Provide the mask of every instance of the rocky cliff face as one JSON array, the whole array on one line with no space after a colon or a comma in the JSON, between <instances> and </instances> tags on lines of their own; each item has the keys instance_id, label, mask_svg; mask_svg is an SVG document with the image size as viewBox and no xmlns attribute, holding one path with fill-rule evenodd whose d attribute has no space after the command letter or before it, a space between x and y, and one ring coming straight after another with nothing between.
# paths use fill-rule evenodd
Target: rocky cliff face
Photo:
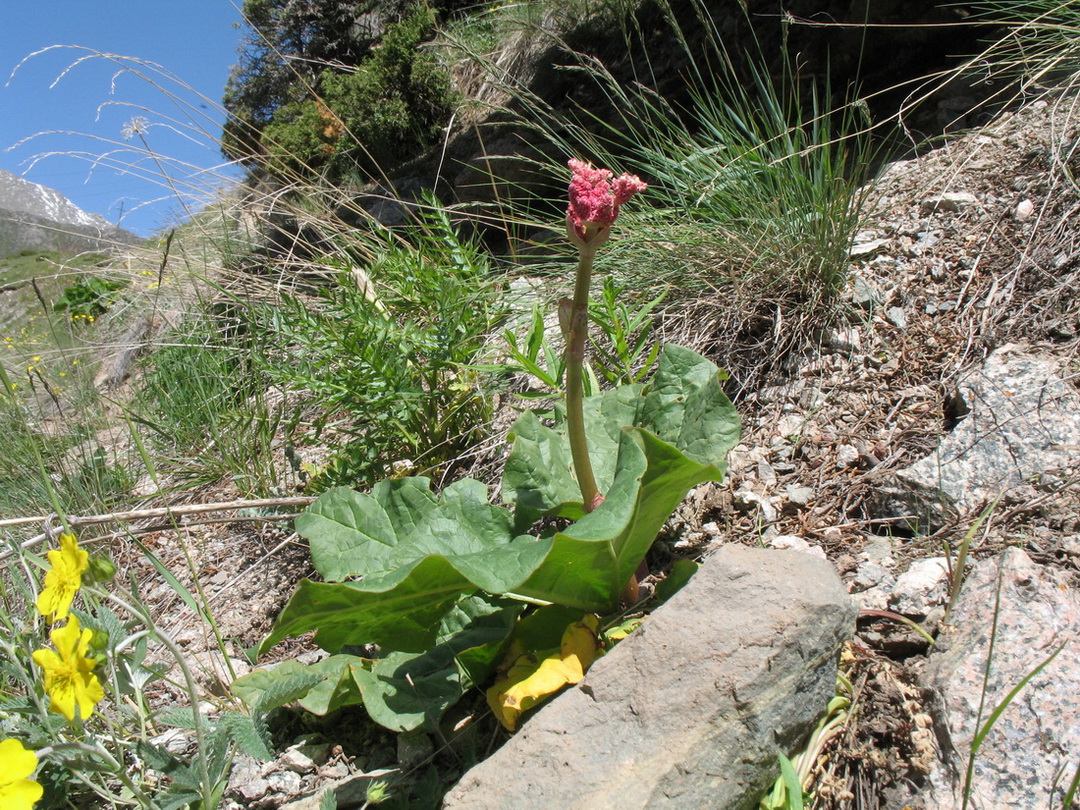
<instances>
[{"instance_id":1,"label":"rocky cliff face","mask_svg":"<svg viewBox=\"0 0 1080 810\"><path fill-rule=\"evenodd\" d=\"M6 256L24 249L55 250L67 253L74 253L88 250L101 251L120 244L133 244L140 241L138 237L110 223L101 216L83 211L58 191L27 181L9 172L0 170L0 256Z\"/></svg>"}]
</instances>

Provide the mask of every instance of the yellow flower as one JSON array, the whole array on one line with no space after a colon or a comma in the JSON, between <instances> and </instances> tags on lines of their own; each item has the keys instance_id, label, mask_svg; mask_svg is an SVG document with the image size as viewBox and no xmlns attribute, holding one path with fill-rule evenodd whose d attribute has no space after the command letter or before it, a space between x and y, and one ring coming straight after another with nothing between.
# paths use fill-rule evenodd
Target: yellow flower
<instances>
[{"instance_id":1,"label":"yellow flower","mask_svg":"<svg viewBox=\"0 0 1080 810\"><path fill-rule=\"evenodd\" d=\"M88 553L78 548L77 540L74 534L64 533L60 535L61 548L57 550L50 550L47 555L51 566L45 577L45 586L37 601L37 608L42 615L48 617L53 622L67 618L75 594L82 585L82 575L88 564Z\"/></svg>"},{"instance_id":2,"label":"yellow flower","mask_svg":"<svg viewBox=\"0 0 1080 810\"><path fill-rule=\"evenodd\" d=\"M64 715L69 722L74 720L77 705L81 719L85 720L92 715L95 704L103 699L104 694L102 686L92 671L97 662L86 657L93 632L89 629L81 629L77 618L73 615L65 626L52 630L50 637L57 650L38 650L33 653L33 660L44 669L45 690L51 700L50 709Z\"/></svg>"},{"instance_id":3,"label":"yellow flower","mask_svg":"<svg viewBox=\"0 0 1080 810\"><path fill-rule=\"evenodd\" d=\"M567 685L577 684L600 653L597 635L599 620L595 615L586 615L582 620L569 625L563 633L560 649L542 658L543 653L523 654L512 645L507 655L514 660L510 667L487 692L487 702L502 725L510 731L514 731L522 714L547 699Z\"/></svg>"},{"instance_id":4,"label":"yellow flower","mask_svg":"<svg viewBox=\"0 0 1080 810\"><path fill-rule=\"evenodd\" d=\"M19 740L5 739L0 742L0 805L6 810L30 810L43 794L43 788L39 783L28 778L33 774L37 766L37 758L34 752L26 749Z\"/></svg>"}]
</instances>

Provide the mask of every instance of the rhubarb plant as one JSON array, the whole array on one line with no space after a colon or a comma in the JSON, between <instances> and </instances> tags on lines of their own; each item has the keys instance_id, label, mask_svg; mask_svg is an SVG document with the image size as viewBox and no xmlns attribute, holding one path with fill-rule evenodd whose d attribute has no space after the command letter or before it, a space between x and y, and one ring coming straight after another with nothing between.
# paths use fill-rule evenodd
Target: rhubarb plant
<instances>
[{"instance_id":1,"label":"rhubarb plant","mask_svg":"<svg viewBox=\"0 0 1080 810\"><path fill-rule=\"evenodd\" d=\"M522 712L566 684L575 682L617 633L604 633L635 588L639 567L662 527L693 486L723 479L727 454L739 439L739 417L720 386L725 374L710 361L683 347L663 346L652 379L584 397L583 385L591 277L596 253L608 238L622 205L646 187L639 179L572 161L567 231L580 256L573 297L560 303L560 317L566 338L565 397L547 424L532 411L521 416L511 430L512 446L501 483L501 505L491 504L487 485L465 478L436 493L427 478L409 477L379 482L369 494L342 487L327 491L296 520L296 530L310 542L313 564L323 581L303 580L260 647L263 653L285 638L314 631L316 643L334 655L313 669L293 664L242 678L233 685L237 694L264 707L295 700L321 714L351 703L364 703L373 719L394 730L433 729L442 713L469 689L496 680L487 697L502 724L513 730Z\"/></svg>"}]
</instances>

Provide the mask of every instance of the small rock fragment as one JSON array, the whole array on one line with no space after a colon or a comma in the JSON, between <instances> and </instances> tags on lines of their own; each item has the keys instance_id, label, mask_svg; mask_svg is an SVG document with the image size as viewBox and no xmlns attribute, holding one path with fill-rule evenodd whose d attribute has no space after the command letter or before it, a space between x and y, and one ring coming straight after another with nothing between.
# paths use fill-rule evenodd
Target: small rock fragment
<instances>
[{"instance_id":1,"label":"small rock fragment","mask_svg":"<svg viewBox=\"0 0 1080 810\"><path fill-rule=\"evenodd\" d=\"M756 470L758 479L764 482L775 482L777 479L777 473L767 460L763 458L758 460Z\"/></svg>"},{"instance_id":2,"label":"small rock fragment","mask_svg":"<svg viewBox=\"0 0 1080 810\"><path fill-rule=\"evenodd\" d=\"M893 576L890 570L879 562L867 561L860 564L855 571L855 575L851 581L850 586L852 592L864 591L893 580Z\"/></svg>"},{"instance_id":3,"label":"small rock fragment","mask_svg":"<svg viewBox=\"0 0 1080 810\"><path fill-rule=\"evenodd\" d=\"M890 239L875 239L873 240L858 242L854 243L849 250L849 258L854 260L861 259L865 259L876 254L889 243Z\"/></svg>"},{"instance_id":4,"label":"small rock fragment","mask_svg":"<svg viewBox=\"0 0 1080 810\"><path fill-rule=\"evenodd\" d=\"M324 779L332 780L341 779L349 775L350 772L347 764L343 762L337 762L331 765L327 765L319 769L319 776Z\"/></svg>"},{"instance_id":5,"label":"small rock fragment","mask_svg":"<svg viewBox=\"0 0 1080 810\"><path fill-rule=\"evenodd\" d=\"M1014 215L1017 220L1022 222L1027 220L1033 215L1035 208L1033 203L1030 199L1026 199L1017 204Z\"/></svg>"},{"instance_id":6,"label":"small rock fragment","mask_svg":"<svg viewBox=\"0 0 1080 810\"><path fill-rule=\"evenodd\" d=\"M271 789L278 793L292 796L300 793L302 786L302 779L300 775L291 771L276 771L267 775L265 779Z\"/></svg>"},{"instance_id":7,"label":"small rock fragment","mask_svg":"<svg viewBox=\"0 0 1080 810\"><path fill-rule=\"evenodd\" d=\"M860 551L860 560L869 561L875 561L892 568L895 564L893 556L893 547L892 542L889 537L875 536L871 535L866 543Z\"/></svg>"},{"instance_id":8,"label":"small rock fragment","mask_svg":"<svg viewBox=\"0 0 1080 810\"><path fill-rule=\"evenodd\" d=\"M902 330L907 328L908 324L907 316L905 311L902 307L894 306L887 309L885 314L888 321L893 325Z\"/></svg>"},{"instance_id":9,"label":"small rock fragment","mask_svg":"<svg viewBox=\"0 0 1080 810\"><path fill-rule=\"evenodd\" d=\"M227 790L229 794L245 801L245 805L261 798L270 790L270 784L261 776L262 763L257 762L254 758L244 754L238 754L229 775L229 781Z\"/></svg>"},{"instance_id":10,"label":"small rock fragment","mask_svg":"<svg viewBox=\"0 0 1080 810\"><path fill-rule=\"evenodd\" d=\"M796 486L792 485L787 487L786 494L789 502L799 507L806 507L814 497L815 491L813 487L805 486Z\"/></svg>"},{"instance_id":11,"label":"small rock fragment","mask_svg":"<svg viewBox=\"0 0 1080 810\"><path fill-rule=\"evenodd\" d=\"M921 206L924 213L945 212L958 212L977 203L977 198L969 192L948 192L924 199Z\"/></svg>"},{"instance_id":12,"label":"small rock fragment","mask_svg":"<svg viewBox=\"0 0 1080 810\"><path fill-rule=\"evenodd\" d=\"M853 305L864 310L872 310L884 301L885 296L881 289L874 283L864 278L857 276L852 279L850 293L850 300Z\"/></svg>"},{"instance_id":13,"label":"small rock fragment","mask_svg":"<svg viewBox=\"0 0 1080 810\"><path fill-rule=\"evenodd\" d=\"M944 603L948 590L948 562L943 556L915 561L907 571L898 577L889 604L893 610L905 616L920 617L928 615L931 609Z\"/></svg>"},{"instance_id":14,"label":"small rock fragment","mask_svg":"<svg viewBox=\"0 0 1080 810\"><path fill-rule=\"evenodd\" d=\"M820 547L809 543L806 539L796 535L778 535L768 542L768 546L778 549L789 549L805 553L823 560L827 559L824 550Z\"/></svg>"},{"instance_id":15,"label":"small rock fragment","mask_svg":"<svg viewBox=\"0 0 1080 810\"><path fill-rule=\"evenodd\" d=\"M249 781L243 782L230 789L232 793L247 802L252 802L262 798L270 791L271 785L269 781L261 777L257 777Z\"/></svg>"},{"instance_id":16,"label":"small rock fragment","mask_svg":"<svg viewBox=\"0 0 1080 810\"><path fill-rule=\"evenodd\" d=\"M912 254L920 256L925 254L941 242L942 235L940 231L925 231L917 234L917 238L912 246Z\"/></svg>"},{"instance_id":17,"label":"small rock fragment","mask_svg":"<svg viewBox=\"0 0 1080 810\"><path fill-rule=\"evenodd\" d=\"M825 344L835 351L842 353L853 353L861 350L861 335L858 329L851 328L842 330L832 330L825 335Z\"/></svg>"},{"instance_id":18,"label":"small rock fragment","mask_svg":"<svg viewBox=\"0 0 1080 810\"><path fill-rule=\"evenodd\" d=\"M1080 558L1080 535L1072 535L1063 538L1061 542L1063 552L1068 556L1075 558Z\"/></svg>"},{"instance_id":19,"label":"small rock fragment","mask_svg":"<svg viewBox=\"0 0 1080 810\"><path fill-rule=\"evenodd\" d=\"M777 433L784 438L788 438L801 432L806 422L805 417L798 414L785 414L779 420L777 424Z\"/></svg>"},{"instance_id":20,"label":"small rock fragment","mask_svg":"<svg viewBox=\"0 0 1080 810\"><path fill-rule=\"evenodd\" d=\"M733 495L733 504L736 509L749 512L757 508L761 510L761 516L764 521L770 523L776 520L778 513L772 499L759 494L745 486L738 489Z\"/></svg>"},{"instance_id":21,"label":"small rock fragment","mask_svg":"<svg viewBox=\"0 0 1080 810\"><path fill-rule=\"evenodd\" d=\"M282 767L290 771L300 774L310 773L316 769L316 762L299 748L286 750L278 757L278 761Z\"/></svg>"},{"instance_id":22,"label":"small rock fragment","mask_svg":"<svg viewBox=\"0 0 1080 810\"><path fill-rule=\"evenodd\" d=\"M838 466L845 468L854 466L858 463L860 455L858 449L849 444L841 444L836 451L836 459Z\"/></svg>"}]
</instances>

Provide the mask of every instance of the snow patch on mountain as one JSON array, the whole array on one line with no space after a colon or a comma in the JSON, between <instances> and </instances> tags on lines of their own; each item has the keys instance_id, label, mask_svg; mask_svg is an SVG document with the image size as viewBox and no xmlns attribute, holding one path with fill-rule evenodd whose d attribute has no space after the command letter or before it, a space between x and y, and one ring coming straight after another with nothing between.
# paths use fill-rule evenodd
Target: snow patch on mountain
<instances>
[{"instance_id":1,"label":"snow patch on mountain","mask_svg":"<svg viewBox=\"0 0 1080 810\"><path fill-rule=\"evenodd\" d=\"M0 170L0 208L8 212L29 214L63 225L72 225L93 228L103 232L111 232L117 230L116 226L103 217L82 210L58 191L26 180L4 170Z\"/></svg>"}]
</instances>

